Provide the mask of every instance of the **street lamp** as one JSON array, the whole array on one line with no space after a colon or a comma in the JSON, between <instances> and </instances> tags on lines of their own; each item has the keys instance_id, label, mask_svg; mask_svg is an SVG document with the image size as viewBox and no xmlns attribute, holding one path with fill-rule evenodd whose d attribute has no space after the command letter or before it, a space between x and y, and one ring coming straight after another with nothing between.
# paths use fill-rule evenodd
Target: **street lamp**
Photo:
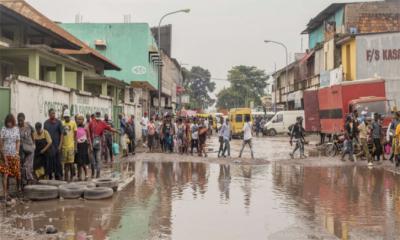
<instances>
[{"instance_id":1,"label":"street lamp","mask_svg":"<svg viewBox=\"0 0 400 240\"><path fill-rule=\"evenodd\" d=\"M288 84L288 88L289 87L288 70L288 52L287 48L285 44L281 42L270 40L264 40L264 42L268 44L269 43L273 43L281 46L285 49L286 61L285 74L285 78ZM274 107L275 113L276 111L276 102L277 84L277 80L275 79L275 91L274 102L275 102ZM288 109L288 94L286 97L286 109Z\"/></svg>"},{"instance_id":2,"label":"street lamp","mask_svg":"<svg viewBox=\"0 0 400 240\"><path fill-rule=\"evenodd\" d=\"M162 22L167 16L179 13L189 13L190 11L190 9L183 9L181 10L175 11L167 13L161 17L158 27L158 41L160 56L162 62L161 47L161 26ZM161 76L162 67L163 66L159 65L158 78L159 85L158 94L158 111L160 115L161 113L161 101L162 83L162 78L161 80L162 74Z\"/></svg>"}]
</instances>

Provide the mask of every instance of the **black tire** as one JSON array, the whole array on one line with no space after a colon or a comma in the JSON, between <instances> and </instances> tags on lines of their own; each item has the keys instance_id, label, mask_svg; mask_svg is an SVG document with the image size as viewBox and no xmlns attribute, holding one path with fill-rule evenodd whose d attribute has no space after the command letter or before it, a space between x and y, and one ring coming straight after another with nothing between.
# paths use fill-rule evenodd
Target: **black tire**
<instances>
[{"instance_id":1,"label":"black tire","mask_svg":"<svg viewBox=\"0 0 400 240\"><path fill-rule=\"evenodd\" d=\"M61 185L59 188L59 196L65 199L76 199L82 197L82 196L84 192L87 188L86 186L74 184L75 183L73 183L69 184Z\"/></svg>"},{"instance_id":2,"label":"black tire","mask_svg":"<svg viewBox=\"0 0 400 240\"><path fill-rule=\"evenodd\" d=\"M96 187L106 187L111 188L115 191L117 190L118 186L118 181L114 179L110 178L101 178L93 181L95 183Z\"/></svg>"},{"instance_id":3,"label":"black tire","mask_svg":"<svg viewBox=\"0 0 400 240\"><path fill-rule=\"evenodd\" d=\"M87 189L84 192L84 198L88 200L98 200L110 198L112 197L114 192L113 189L106 187L95 187L97 188Z\"/></svg>"},{"instance_id":4,"label":"black tire","mask_svg":"<svg viewBox=\"0 0 400 240\"><path fill-rule=\"evenodd\" d=\"M276 136L277 135L277 131L275 129L272 129L268 130L268 135L271 136Z\"/></svg>"},{"instance_id":5,"label":"black tire","mask_svg":"<svg viewBox=\"0 0 400 240\"><path fill-rule=\"evenodd\" d=\"M58 198L59 194L59 192L58 187L49 185L29 185L24 188L24 193L25 197L31 200L47 200L54 199Z\"/></svg>"},{"instance_id":6,"label":"black tire","mask_svg":"<svg viewBox=\"0 0 400 240\"><path fill-rule=\"evenodd\" d=\"M329 143L326 145L325 154L326 152L326 156L331 157L335 157L337 154L337 146L336 148L335 144L331 143Z\"/></svg>"},{"instance_id":7,"label":"black tire","mask_svg":"<svg viewBox=\"0 0 400 240\"><path fill-rule=\"evenodd\" d=\"M39 180L38 184L41 185L47 185L59 187L60 185L64 185L68 183L67 182L58 180Z\"/></svg>"}]
</instances>

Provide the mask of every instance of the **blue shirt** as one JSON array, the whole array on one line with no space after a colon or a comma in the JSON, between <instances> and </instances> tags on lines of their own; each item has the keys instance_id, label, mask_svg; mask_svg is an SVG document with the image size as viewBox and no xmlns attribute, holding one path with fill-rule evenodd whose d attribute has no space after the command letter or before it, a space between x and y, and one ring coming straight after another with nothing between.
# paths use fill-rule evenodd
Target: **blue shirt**
<instances>
[{"instance_id":1,"label":"blue shirt","mask_svg":"<svg viewBox=\"0 0 400 240\"><path fill-rule=\"evenodd\" d=\"M124 135L126 131L126 121L123 117L121 120L120 118L120 127L121 135Z\"/></svg>"}]
</instances>

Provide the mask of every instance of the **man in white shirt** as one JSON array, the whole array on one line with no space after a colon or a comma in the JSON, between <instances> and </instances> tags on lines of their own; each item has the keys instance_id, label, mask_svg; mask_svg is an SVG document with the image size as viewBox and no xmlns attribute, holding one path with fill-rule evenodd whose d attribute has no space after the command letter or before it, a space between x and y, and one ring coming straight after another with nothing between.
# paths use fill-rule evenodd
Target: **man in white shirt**
<instances>
[{"instance_id":1,"label":"man in white shirt","mask_svg":"<svg viewBox=\"0 0 400 240\"><path fill-rule=\"evenodd\" d=\"M146 147L147 133L147 128L149 121L147 114L147 112L145 112L143 117L142 118L140 123L142 127L142 136L143 146Z\"/></svg>"},{"instance_id":2,"label":"man in white shirt","mask_svg":"<svg viewBox=\"0 0 400 240\"><path fill-rule=\"evenodd\" d=\"M254 155L252 147L252 125L250 121L250 116L246 116L245 118L245 122L244 126L242 130L244 132L243 141L242 147L239 156L240 159L243 151L246 144L248 144L250 148L251 154L252 159L254 159Z\"/></svg>"}]
</instances>

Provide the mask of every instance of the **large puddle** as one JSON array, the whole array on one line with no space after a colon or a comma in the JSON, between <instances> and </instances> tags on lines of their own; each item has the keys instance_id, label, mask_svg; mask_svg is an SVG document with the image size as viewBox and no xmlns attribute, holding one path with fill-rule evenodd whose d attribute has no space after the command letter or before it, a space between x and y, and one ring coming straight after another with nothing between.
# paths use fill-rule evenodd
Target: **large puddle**
<instances>
[{"instance_id":1,"label":"large puddle","mask_svg":"<svg viewBox=\"0 0 400 240\"><path fill-rule=\"evenodd\" d=\"M335 167L331 168L305 167L275 163L270 165L252 166L225 165L194 163L158 163L134 162L135 181L111 200L105 201L64 200L60 201L32 202L9 212L0 212L0 219L11 219L7 223L18 229L36 230L44 225L53 224L67 239L140 239L335 239L400 239L400 193L399 176L380 169L370 169L362 167ZM0 240L2 230L0 225Z\"/></svg>"}]
</instances>

